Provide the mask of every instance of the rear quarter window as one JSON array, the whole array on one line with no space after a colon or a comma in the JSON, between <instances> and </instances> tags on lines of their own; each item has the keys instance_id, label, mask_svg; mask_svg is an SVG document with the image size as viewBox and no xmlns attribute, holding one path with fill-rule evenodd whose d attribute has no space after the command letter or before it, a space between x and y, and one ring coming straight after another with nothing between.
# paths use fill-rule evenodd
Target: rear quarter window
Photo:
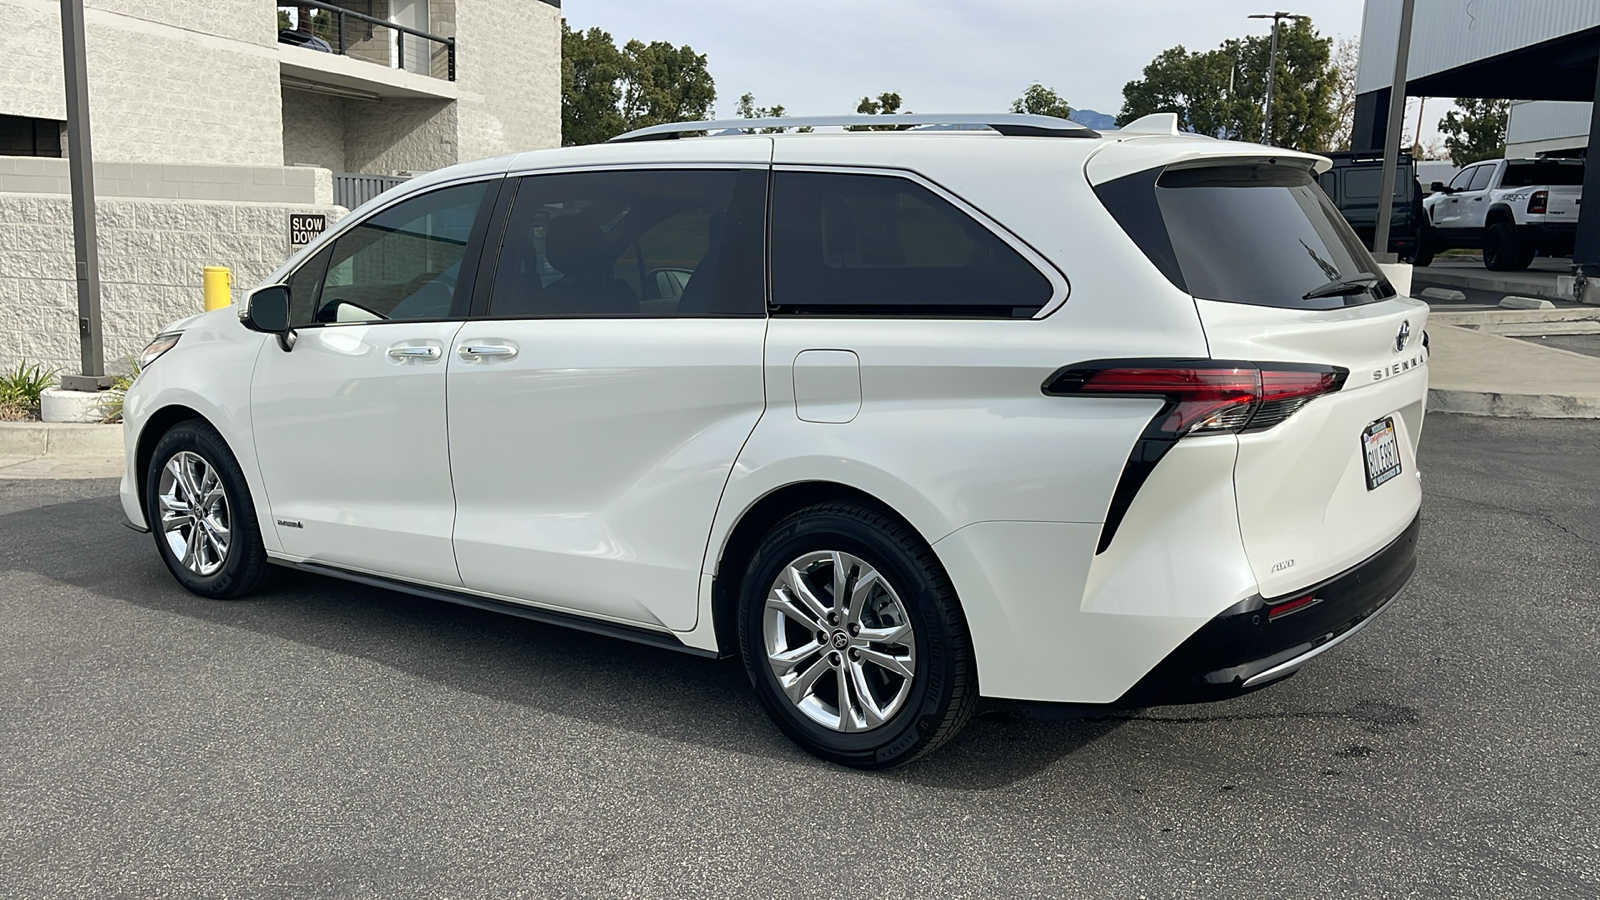
<instances>
[{"instance_id":1,"label":"rear quarter window","mask_svg":"<svg viewBox=\"0 0 1600 900\"><path fill-rule=\"evenodd\" d=\"M910 179L894 175L784 171L774 172L772 204L772 300L774 314L1029 318L1051 301L1056 289L1049 279L1006 241L947 200Z\"/></svg>"}]
</instances>

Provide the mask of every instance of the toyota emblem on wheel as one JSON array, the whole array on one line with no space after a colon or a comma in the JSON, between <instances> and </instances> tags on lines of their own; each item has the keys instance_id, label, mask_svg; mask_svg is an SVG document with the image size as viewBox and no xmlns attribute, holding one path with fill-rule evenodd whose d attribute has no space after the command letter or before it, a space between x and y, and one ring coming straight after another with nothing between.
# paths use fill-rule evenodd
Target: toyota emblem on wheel
<instances>
[{"instance_id":1,"label":"toyota emblem on wheel","mask_svg":"<svg viewBox=\"0 0 1600 900\"><path fill-rule=\"evenodd\" d=\"M1400 352L1404 350L1408 343L1411 331L1409 323L1409 320L1403 320L1399 328L1395 341L1395 348L1396 352Z\"/></svg>"}]
</instances>

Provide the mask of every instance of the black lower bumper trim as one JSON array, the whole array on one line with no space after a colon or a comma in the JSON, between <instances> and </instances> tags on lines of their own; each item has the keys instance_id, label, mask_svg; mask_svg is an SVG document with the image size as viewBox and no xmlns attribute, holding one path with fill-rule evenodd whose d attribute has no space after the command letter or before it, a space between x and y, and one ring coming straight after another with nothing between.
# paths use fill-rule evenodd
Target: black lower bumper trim
<instances>
[{"instance_id":1,"label":"black lower bumper trim","mask_svg":"<svg viewBox=\"0 0 1600 900\"><path fill-rule=\"evenodd\" d=\"M1212 701L1229 698L1280 680L1298 670L1295 661L1309 656L1363 624L1390 603L1410 579L1416 567L1416 546L1421 524L1420 515L1388 546L1360 564L1324 582L1275 599L1255 597L1235 605L1203 626L1119 699L1116 706L1143 706ZM1278 618L1271 617L1272 606L1309 596L1317 600Z\"/></svg>"}]
</instances>

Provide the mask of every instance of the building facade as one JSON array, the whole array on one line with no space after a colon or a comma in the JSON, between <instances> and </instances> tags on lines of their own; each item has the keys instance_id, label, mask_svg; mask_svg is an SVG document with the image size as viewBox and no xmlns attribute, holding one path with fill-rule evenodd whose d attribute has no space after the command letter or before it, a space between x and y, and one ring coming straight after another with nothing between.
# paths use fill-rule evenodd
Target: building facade
<instances>
[{"instance_id":1,"label":"building facade","mask_svg":"<svg viewBox=\"0 0 1600 900\"><path fill-rule=\"evenodd\" d=\"M232 267L239 296L292 252L287 217L307 213L335 220L352 204L389 180L463 161L560 144L560 9L549 0L371 0L286 4L250 0L85 0L85 27L108 369L115 371L162 323L199 310L202 266ZM0 68L0 367L25 359L76 372L78 339L69 189L59 0L0 0L0 20L7 22L7 64Z\"/></svg>"}]
</instances>

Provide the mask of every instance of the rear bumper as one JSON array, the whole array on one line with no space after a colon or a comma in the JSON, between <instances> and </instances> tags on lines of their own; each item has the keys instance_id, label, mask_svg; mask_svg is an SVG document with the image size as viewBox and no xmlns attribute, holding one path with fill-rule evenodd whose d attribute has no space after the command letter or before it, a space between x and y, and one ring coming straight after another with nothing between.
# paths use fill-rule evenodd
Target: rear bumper
<instances>
[{"instance_id":1,"label":"rear bumper","mask_svg":"<svg viewBox=\"0 0 1600 900\"><path fill-rule=\"evenodd\" d=\"M1208 622L1158 664L1116 703L1120 706L1142 706L1222 700L1265 686L1293 674L1305 663L1356 632L1384 609L1410 580L1416 565L1416 545L1421 523L1419 516L1388 546L1360 564L1320 584L1277 598L1251 597ZM1275 618L1270 614L1273 606L1310 595L1318 600Z\"/></svg>"},{"instance_id":2,"label":"rear bumper","mask_svg":"<svg viewBox=\"0 0 1600 900\"><path fill-rule=\"evenodd\" d=\"M1570 255L1575 242L1577 227L1576 222L1563 222L1549 223L1541 222L1522 225L1518 228L1519 236L1523 241L1552 255Z\"/></svg>"}]
</instances>

